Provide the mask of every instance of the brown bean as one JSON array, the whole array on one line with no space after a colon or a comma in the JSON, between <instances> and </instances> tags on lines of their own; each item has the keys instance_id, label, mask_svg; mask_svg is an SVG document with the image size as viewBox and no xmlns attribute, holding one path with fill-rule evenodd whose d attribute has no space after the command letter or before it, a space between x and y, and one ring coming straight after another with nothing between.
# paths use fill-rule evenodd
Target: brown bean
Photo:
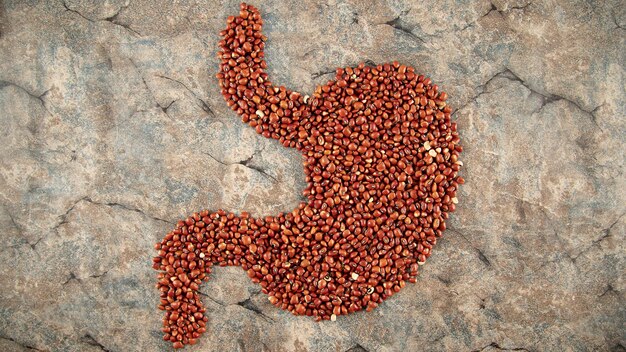
<instances>
[{"instance_id":1,"label":"brown bean","mask_svg":"<svg viewBox=\"0 0 626 352\"><path fill-rule=\"evenodd\" d=\"M205 332L208 319L198 291L203 280L207 280L215 262L221 266L240 265L254 283L259 283L272 304L296 314L327 320L363 309L370 311L415 279L420 265L424 264L445 228L449 213L456 209L458 187L466 181L459 174L462 164L458 157L462 151L456 123L450 119L452 110L447 103L448 95L428 78L415 72L414 68L395 62L370 67L365 65L337 69L335 80L317 88L310 97L273 85L267 77L261 14L253 6L242 4L238 16L229 17L220 42L218 82L225 102L262 136L279 140L284 147L295 148L303 154L307 186L304 192L306 200L291 212L258 218L242 212L239 216L222 210L198 212L181 221L154 247L157 254L151 264L158 272L159 308L165 311L163 337L177 348L194 343Z\"/></svg>"}]
</instances>

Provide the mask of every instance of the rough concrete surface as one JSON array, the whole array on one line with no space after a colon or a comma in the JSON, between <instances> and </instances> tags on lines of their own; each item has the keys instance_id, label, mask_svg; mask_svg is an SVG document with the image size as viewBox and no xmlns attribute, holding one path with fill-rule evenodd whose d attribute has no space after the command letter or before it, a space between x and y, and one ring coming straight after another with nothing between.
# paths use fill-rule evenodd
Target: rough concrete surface
<instances>
[{"instance_id":1,"label":"rough concrete surface","mask_svg":"<svg viewBox=\"0 0 626 352\"><path fill-rule=\"evenodd\" d=\"M465 185L460 190L458 211L452 214L447 231L417 280L371 313L362 312L321 323L274 308L240 268L217 268L202 289L210 319L207 333L187 351L601 351L626 349L626 231L625 124L626 7L622 1L468 1L297 1L256 1L265 18L268 70L274 81L306 94L333 77L332 70L367 60L377 63L399 60L430 76L448 95L462 136ZM267 215L293 209L301 201L304 179L300 155L258 135L226 106L217 86L217 42L227 16L238 11L238 1L199 1L95 0L0 1L0 287L0 351L155 351L172 349L161 337L161 317L151 260L155 253L153 246L178 219L203 208Z\"/></svg>"}]
</instances>

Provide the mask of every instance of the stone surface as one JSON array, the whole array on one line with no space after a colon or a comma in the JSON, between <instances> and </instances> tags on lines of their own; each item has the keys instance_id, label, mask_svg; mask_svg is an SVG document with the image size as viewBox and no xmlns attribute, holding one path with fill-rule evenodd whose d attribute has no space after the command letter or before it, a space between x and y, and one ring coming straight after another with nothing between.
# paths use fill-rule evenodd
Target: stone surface
<instances>
[{"instance_id":1,"label":"stone surface","mask_svg":"<svg viewBox=\"0 0 626 352\"><path fill-rule=\"evenodd\" d=\"M274 308L240 268L217 268L202 289L210 318L208 331L190 351L283 351L606 350L624 351L626 344L626 287L624 142L626 138L625 69L626 7L619 1L490 1L327 1L256 2L265 18L268 70L274 81L304 93L332 78L334 67L355 65L366 60L378 63L398 60L426 73L450 95L465 150L459 208L419 278L371 313L361 312L321 323ZM151 268L153 246L181 217L203 208L270 214L295 208L305 185L300 155L254 133L224 103L215 80L218 33L228 15L238 12L238 2L182 2L68 0L23 2L0 2L0 234L0 351L158 351L172 348L161 340L155 273Z\"/></svg>"}]
</instances>

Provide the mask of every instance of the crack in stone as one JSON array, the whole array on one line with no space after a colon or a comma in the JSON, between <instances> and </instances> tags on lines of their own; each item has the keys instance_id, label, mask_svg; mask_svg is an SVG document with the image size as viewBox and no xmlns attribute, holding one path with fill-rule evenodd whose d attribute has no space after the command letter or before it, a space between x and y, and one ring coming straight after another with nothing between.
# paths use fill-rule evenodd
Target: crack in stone
<instances>
[{"instance_id":1,"label":"crack in stone","mask_svg":"<svg viewBox=\"0 0 626 352\"><path fill-rule=\"evenodd\" d=\"M474 352L479 352L484 350L490 347L503 351L525 351L530 352L528 349L519 347L511 347L513 348L502 347L497 343L496 342L492 342L492 343L481 348L476 350L471 351Z\"/></svg>"},{"instance_id":2,"label":"crack in stone","mask_svg":"<svg viewBox=\"0 0 626 352\"><path fill-rule=\"evenodd\" d=\"M458 30L454 31L457 32L461 32L469 28L474 26L479 20L490 15L492 12L497 11L500 16L504 16L507 12L509 12L513 10L522 10L522 13L528 7L532 4L532 2L528 2L528 3L522 6L515 6L508 8L504 10L499 10L491 1L490 3L491 7L490 8L487 12L483 14L475 20L467 24Z\"/></svg>"},{"instance_id":3,"label":"crack in stone","mask_svg":"<svg viewBox=\"0 0 626 352\"><path fill-rule=\"evenodd\" d=\"M359 24L359 20L358 18L359 14L357 12L353 12L352 15L351 25L352 24Z\"/></svg>"},{"instance_id":4,"label":"crack in stone","mask_svg":"<svg viewBox=\"0 0 626 352\"><path fill-rule=\"evenodd\" d=\"M335 70L326 69L318 72L312 73L311 76L312 79L316 79L325 75L332 74L333 74L337 71Z\"/></svg>"},{"instance_id":5,"label":"crack in stone","mask_svg":"<svg viewBox=\"0 0 626 352\"><path fill-rule=\"evenodd\" d=\"M436 275L435 278L441 282L446 286L449 286L451 284L451 280L450 280L447 278L441 277L443 276Z\"/></svg>"},{"instance_id":6,"label":"crack in stone","mask_svg":"<svg viewBox=\"0 0 626 352\"><path fill-rule=\"evenodd\" d=\"M198 289L198 294L209 299L213 302L223 307L225 307L228 305L224 303L199 290Z\"/></svg>"},{"instance_id":7,"label":"crack in stone","mask_svg":"<svg viewBox=\"0 0 626 352\"><path fill-rule=\"evenodd\" d=\"M236 305L241 307L254 313L260 316L267 321L275 322L275 320L268 316L259 308L251 301L251 297L257 295L260 291L252 294L251 296L242 301L235 303L231 303L227 304L216 299L205 293L201 291L197 291L200 296L206 297L213 302L223 307L232 306Z\"/></svg>"},{"instance_id":8,"label":"crack in stone","mask_svg":"<svg viewBox=\"0 0 626 352\"><path fill-rule=\"evenodd\" d=\"M626 351L626 347L621 343L617 343L613 348L612 351L618 352L619 351Z\"/></svg>"},{"instance_id":9,"label":"crack in stone","mask_svg":"<svg viewBox=\"0 0 626 352\"><path fill-rule=\"evenodd\" d=\"M17 230L19 238L20 237L24 237L24 232L20 225L16 222L12 214L7 210L7 214L9 217L14 228Z\"/></svg>"},{"instance_id":10,"label":"crack in stone","mask_svg":"<svg viewBox=\"0 0 626 352\"><path fill-rule=\"evenodd\" d=\"M118 26L122 27L131 32L137 35L137 36L142 37L143 35L137 31L131 28L130 25L124 24L120 22L117 22L117 14L112 17L107 18L101 21L106 21Z\"/></svg>"},{"instance_id":11,"label":"crack in stone","mask_svg":"<svg viewBox=\"0 0 626 352\"><path fill-rule=\"evenodd\" d=\"M85 196L76 201L67 209L65 213L60 215L59 218L60 221L53 226L51 230L53 232L58 236L58 232L59 228L63 225L68 224L67 218L79 203L85 201L92 204L97 205L121 208L122 209L139 213L146 217L157 221L164 222L170 225L174 225L174 223L170 221L153 216L146 213L140 209L131 207L120 203L112 202L99 202L95 201L89 197ZM35 245L44 238L42 237L37 241ZM30 246L34 249L33 245Z\"/></svg>"},{"instance_id":12,"label":"crack in stone","mask_svg":"<svg viewBox=\"0 0 626 352\"><path fill-rule=\"evenodd\" d=\"M65 213L59 216L59 222L52 227L52 231L58 236L58 231L59 227L63 225L68 223L67 218L68 216L74 209L79 203L87 199L87 197L83 197L73 203L66 211Z\"/></svg>"},{"instance_id":13,"label":"crack in stone","mask_svg":"<svg viewBox=\"0 0 626 352\"><path fill-rule=\"evenodd\" d=\"M68 11L76 14L91 23L93 23L105 21L124 28L140 37L144 36L142 34L135 30L130 27L129 25L121 23L117 21L117 17L121 11L127 8L130 4L123 6L113 15L109 17L99 20L94 20L87 17L77 10L70 8L64 0L60 1L67 12Z\"/></svg>"},{"instance_id":14,"label":"crack in stone","mask_svg":"<svg viewBox=\"0 0 626 352\"><path fill-rule=\"evenodd\" d=\"M595 245L599 243L607 238L611 236L611 232L613 228L626 213L624 213L618 217L608 228L602 230L603 234L601 237L596 240L592 241L592 245Z\"/></svg>"},{"instance_id":15,"label":"crack in stone","mask_svg":"<svg viewBox=\"0 0 626 352\"><path fill-rule=\"evenodd\" d=\"M611 11L611 17L615 26L613 29L614 30L618 29L625 30L626 30L626 28L622 26L618 23L617 17L614 11Z\"/></svg>"},{"instance_id":16,"label":"crack in stone","mask_svg":"<svg viewBox=\"0 0 626 352\"><path fill-rule=\"evenodd\" d=\"M373 67L377 66L375 62L370 59L366 59L365 61L364 59L364 63L369 66L372 67Z\"/></svg>"},{"instance_id":17,"label":"crack in stone","mask_svg":"<svg viewBox=\"0 0 626 352\"><path fill-rule=\"evenodd\" d=\"M509 12L513 10L524 10L532 4L532 2L529 2L522 6L516 6L508 7L504 9L498 9L493 2L490 2L491 6L489 11L485 14L480 17L482 18L488 16L491 12L495 11L499 13L500 15L504 15L507 12Z\"/></svg>"},{"instance_id":18,"label":"crack in stone","mask_svg":"<svg viewBox=\"0 0 626 352\"><path fill-rule=\"evenodd\" d=\"M424 44L428 43L424 39L418 36L414 33L412 28L407 27L402 19L402 17L409 13L411 10L406 10L401 12L399 16L387 22L381 23L381 25L388 25L394 29L399 31L420 42Z\"/></svg>"},{"instance_id":19,"label":"crack in stone","mask_svg":"<svg viewBox=\"0 0 626 352\"><path fill-rule=\"evenodd\" d=\"M275 320L268 316L252 302L250 298L248 298L243 301L239 302L236 303L236 305L240 306L255 313L259 315L266 320L268 320L274 322L274 321Z\"/></svg>"},{"instance_id":20,"label":"crack in stone","mask_svg":"<svg viewBox=\"0 0 626 352\"><path fill-rule=\"evenodd\" d=\"M135 30L130 27L130 25L119 22L117 18L119 14L130 6L130 2L125 5L120 7L120 9L113 15L104 19L103 20L103 21L107 21L119 26L120 26L136 34L140 37L142 37L142 34Z\"/></svg>"},{"instance_id":21,"label":"crack in stone","mask_svg":"<svg viewBox=\"0 0 626 352\"><path fill-rule=\"evenodd\" d=\"M173 100L166 106L165 107L161 105L151 89L147 83L141 71L138 66L134 61L133 59L129 58L129 60L135 68L135 69L141 78L142 81L144 86L148 92L151 96L155 103L161 110L163 112L172 120L174 119L169 115L168 110L178 99Z\"/></svg>"},{"instance_id":22,"label":"crack in stone","mask_svg":"<svg viewBox=\"0 0 626 352\"><path fill-rule=\"evenodd\" d=\"M532 6L532 2L528 2L528 3L522 6L513 6L508 9L511 10L522 10L522 11L529 7L531 4Z\"/></svg>"},{"instance_id":23,"label":"crack in stone","mask_svg":"<svg viewBox=\"0 0 626 352\"><path fill-rule=\"evenodd\" d=\"M19 342L16 340L12 338L3 336L0 336L0 339L2 339L13 342L14 343L27 349L37 351L45 352L48 350L42 350L32 346Z\"/></svg>"},{"instance_id":24,"label":"crack in stone","mask_svg":"<svg viewBox=\"0 0 626 352\"><path fill-rule=\"evenodd\" d=\"M94 337L89 334L85 334L81 339L81 343L82 342L89 345L98 347L103 351L108 352L112 352L108 349L94 338Z\"/></svg>"},{"instance_id":25,"label":"crack in stone","mask_svg":"<svg viewBox=\"0 0 626 352\"><path fill-rule=\"evenodd\" d=\"M618 291L610 284L608 284L608 285L604 292L597 297L600 298L601 298L608 294L613 293L619 295L619 291Z\"/></svg>"},{"instance_id":26,"label":"crack in stone","mask_svg":"<svg viewBox=\"0 0 626 352\"><path fill-rule=\"evenodd\" d=\"M486 308L486 303L485 305L486 300L487 299L483 298L478 297L481 299L481 303L479 305L479 310L482 310Z\"/></svg>"},{"instance_id":27,"label":"crack in stone","mask_svg":"<svg viewBox=\"0 0 626 352\"><path fill-rule=\"evenodd\" d=\"M100 278L106 275L107 273L108 275L109 270L107 270L101 273L102 274L90 275L89 278Z\"/></svg>"},{"instance_id":28,"label":"crack in stone","mask_svg":"<svg viewBox=\"0 0 626 352\"><path fill-rule=\"evenodd\" d=\"M12 82L1 80L0 81L0 89L1 89L8 86L12 86L24 92L32 98L38 101L39 101L42 106L48 113L48 114L52 115L52 114L46 105L46 104L43 98L50 90L50 88L39 95L37 95L33 93L24 87L18 84Z\"/></svg>"},{"instance_id":29,"label":"crack in stone","mask_svg":"<svg viewBox=\"0 0 626 352\"><path fill-rule=\"evenodd\" d=\"M84 200L92 204L113 207L117 207L122 209L139 213L146 217L150 218L157 221L164 222L168 224L173 225L174 223L170 221L146 214L142 209L136 208L123 204L115 202L97 202L86 196L83 200Z\"/></svg>"},{"instance_id":30,"label":"crack in stone","mask_svg":"<svg viewBox=\"0 0 626 352\"><path fill-rule=\"evenodd\" d=\"M488 267L492 266L491 262L490 261L484 253L477 247L472 244L472 243L464 234L457 230L450 228L448 228L448 230L456 233L462 237L477 253L479 260L485 264Z\"/></svg>"},{"instance_id":31,"label":"crack in stone","mask_svg":"<svg viewBox=\"0 0 626 352\"><path fill-rule=\"evenodd\" d=\"M238 344L241 351L241 352L245 352L245 345L242 339L240 338L238 338L237 341Z\"/></svg>"},{"instance_id":32,"label":"crack in stone","mask_svg":"<svg viewBox=\"0 0 626 352\"><path fill-rule=\"evenodd\" d=\"M504 13L500 10L498 10L496 6L491 2L490 3L491 7L490 7L489 11L480 17L481 19L489 15L493 12L496 11L501 15Z\"/></svg>"},{"instance_id":33,"label":"crack in stone","mask_svg":"<svg viewBox=\"0 0 626 352\"><path fill-rule=\"evenodd\" d=\"M162 75L156 75L157 77L171 81L177 83L187 90L189 92L200 102L199 107L205 112L210 115L214 117L216 117L215 113L214 112L210 107L207 102L202 99L186 85L180 81L173 78Z\"/></svg>"},{"instance_id":34,"label":"crack in stone","mask_svg":"<svg viewBox=\"0 0 626 352\"><path fill-rule=\"evenodd\" d=\"M66 3L65 0L62 0L61 2L63 6L66 10L67 11L74 13L78 15L84 19L92 23L94 23L95 22L91 19L85 16L78 11L70 8Z\"/></svg>"},{"instance_id":35,"label":"crack in stone","mask_svg":"<svg viewBox=\"0 0 626 352\"><path fill-rule=\"evenodd\" d=\"M64 282L63 281L62 286L64 286L71 282L73 280L78 281L76 282L81 283L82 281L81 279L76 276L73 272L70 272L69 278Z\"/></svg>"},{"instance_id":36,"label":"crack in stone","mask_svg":"<svg viewBox=\"0 0 626 352\"><path fill-rule=\"evenodd\" d=\"M596 246L600 243L607 238L611 236L611 232L613 228L621 219L626 213L622 213L608 228L602 230L603 235L597 239L593 241L592 242L589 246L582 250L575 256L570 256L570 260L571 258L574 263L576 263L576 261L582 254L587 252L591 249Z\"/></svg>"},{"instance_id":37,"label":"crack in stone","mask_svg":"<svg viewBox=\"0 0 626 352\"><path fill-rule=\"evenodd\" d=\"M434 339L429 342L432 344L437 343L447 336L445 333L443 333L441 334Z\"/></svg>"},{"instance_id":38,"label":"crack in stone","mask_svg":"<svg viewBox=\"0 0 626 352\"><path fill-rule=\"evenodd\" d=\"M476 249L478 253L479 258L485 265L490 266L491 266L491 262L489 260L485 255L480 249L476 248Z\"/></svg>"},{"instance_id":39,"label":"crack in stone","mask_svg":"<svg viewBox=\"0 0 626 352\"><path fill-rule=\"evenodd\" d=\"M252 165L249 165L250 162L259 151L260 153L263 149L254 152L251 156L246 159L237 162L231 163L227 163L223 161L218 159L208 152L203 153L208 156L212 159L221 164L225 166L237 165L237 164L256 171L269 178L276 182L278 182L277 178L269 174L268 174L266 170L260 167Z\"/></svg>"},{"instance_id":40,"label":"crack in stone","mask_svg":"<svg viewBox=\"0 0 626 352\"><path fill-rule=\"evenodd\" d=\"M44 237L40 237L36 242L31 244L30 242L29 245L33 251L36 251L36 247Z\"/></svg>"},{"instance_id":41,"label":"crack in stone","mask_svg":"<svg viewBox=\"0 0 626 352\"><path fill-rule=\"evenodd\" d=\"M68 278L64 283L63 281L62 286L64 286L68 284L73 280L78 282L79 284L83 282L83 279L82 279L77 276L72 272L71 271ZM109 270L107 270L99 274L91 275L87 276L87 278L100 278L108 274Z\"/></svg>"},{"instance_id":42,"label":"crack in stone","mask_svg":"<svg viewBox=\"0 0 626 352\"><path fill-rule=\"evenodd\" d=\"M345 351L346 352L369 352L368 350L358 343L357 342L354 346Z\"/></svg>"},{"instance_id":43,"label":"crack in stone","mask_svg":"<svg viewBox=\"0 0 626 352\"><path fill-rule=\"evenodd\" d=\"M506 68L505 70L499 73L504 77L513 81L517 81L533 93L538 95L542 97L542 104L535 112L541 111L546 105L562 100L567 102L573 105L585 113L589 115L591 120L597 127L601 129L597 122L595 114L600 107L604 106L604 103L599 105L593 109L589 110L584 108L578 103L570 99L560 95L548 92L545 93L545 94L533 88L510 69Z\"/></svg>"},{"instance_id":44,"label":"crack in stone","mask_svg":"<svg viewBox=\"0 0 626 352\"><path fill-rule=\"evenodd\" d=\"M502 77L515 82L518 82L526 88L533 94L539 95L542 99L541 106L534 111L533 114L541 111L546 105L562 100L571 104L590 117L591 122L602 131L602 129L597 122L596 113L599 109L605 105L605 103L603 103L590 110L584 108L578 103L566 97L549 92L543 93L533 88L519 76L506 66L502 71L499 71L494 74L484 83L476 87L481 91L473 97L465 104L456 109L452 114L452 116L472 103L476 103L476 101L481 95L494 92L498 90L490 91L486 90L487 86L497 77Z\"/></svg>"},{"instance_id":45,"label":"crack in stone","mask_svg":"<svg viewBox=\"0 0 626 352\"><path fill-rule=\"evenodd\" d=\"M161 109L167 116L170 116L168 112L168 109L179 99L173 99L168 105L164 107L157 102L157 104Z\"/></svg>"}]
</instances>

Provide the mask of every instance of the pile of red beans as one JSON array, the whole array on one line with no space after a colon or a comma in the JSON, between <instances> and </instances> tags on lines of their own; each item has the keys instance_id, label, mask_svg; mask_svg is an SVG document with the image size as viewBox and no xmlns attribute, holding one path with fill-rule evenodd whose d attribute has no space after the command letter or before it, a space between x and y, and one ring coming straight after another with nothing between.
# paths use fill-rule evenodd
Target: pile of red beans
<instances>
[{"instance_id":1,"label":"pile of red beans","mask_svg":"<svg viewBox=\"0 0 626 352\"><path fill-rule=\"evenodd\" d=\"M257 218L244 213L238 216L224 211L195 213L177 225L156 247L158 254L154 259L154 268L160 271L158 286L161 293L160 309L165 310L163 337L179 348L192 343L206 330L207 318L198 294L198 286L207 279L213 264L242 266L253 282L259 283L272 304L295 314L333 320L338 316L365 309L369 311L416 279L418 268L431 255L433 247L446 228L448 213L455 210L457 188L465 181L458 174L461 163L458 158L461 150L456 124L450 120L451 108L446 104L447 94L412 68L396 62L372 67L361 64L354 68L337 69L335 79L320 87L309 97L272 84L265 73L264 48L265 36L261 33L262 19L256 8L242 3L238 17L229 17L219 45L220 71L217 75L226 103L263 137L278 139L285 147L297 148L304 156L308 201L289 213Z\"/></svg>"}]
</instances>

